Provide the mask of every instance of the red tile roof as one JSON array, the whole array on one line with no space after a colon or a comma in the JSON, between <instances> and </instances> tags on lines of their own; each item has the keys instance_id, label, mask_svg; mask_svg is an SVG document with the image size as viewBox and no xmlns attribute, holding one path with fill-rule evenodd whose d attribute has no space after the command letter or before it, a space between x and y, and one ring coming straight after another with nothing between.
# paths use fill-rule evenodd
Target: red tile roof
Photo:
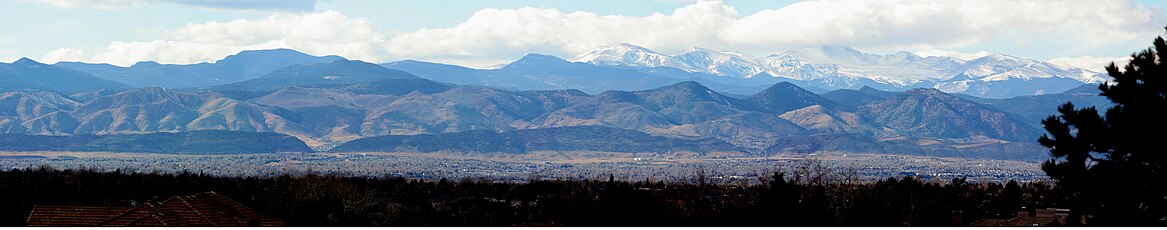
<instances>
[{"instance_id":1,"label":"red tile roof","mask_svg":"<svg viewBox=\"0 0 1167 230\"><path fill-rule=\"evenodd\" d=\"M34 206L27 221L28 226L96 226L104 221L128 210L127 208L111 207L90 207L68 206Z\"/></svg>"},{"instance_id":2,"label":"red tile roof","mask_svg":"<svg viewBox=\"0 0 1167 230\"><path fill-rule=\"evenodd\" d=\"M220 194L211 191L188 196L176 196L157 203L148 203L127 209L115 209L100 207L82 207L40 206L34 207L28 222L28 226L212 226L216 227L237 226L283 226L283 222L269 217L253 210Z\"/></svg>"}]
</instances>

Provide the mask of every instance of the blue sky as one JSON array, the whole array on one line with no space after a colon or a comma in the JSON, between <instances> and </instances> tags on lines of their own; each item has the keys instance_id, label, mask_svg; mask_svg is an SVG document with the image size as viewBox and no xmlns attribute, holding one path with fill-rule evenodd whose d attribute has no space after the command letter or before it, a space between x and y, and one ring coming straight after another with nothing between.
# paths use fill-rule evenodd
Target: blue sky
<instances>
[{"instance_id":1,"label":"blue sky","mask_svg":"<svg viewBox=\"0 0 1167 230\"><path fill-rule=\"evenodd\" d=\"M691 1L671 0L615 1L534 1L512 0L492 1L292 0L286 1L236 0L17 0L0 7L0 19L8 22L0 33L0 62L9 62L24 56L45 62L70 61L98 62L129 65L142 60L166 63L192 63L212 61L246 49L291 48L319 56L332 54L374 62L413 59L481 67L508 62L528 53L544 53L566 58L598 46L626 42L669 54L697 47L740 52L759 56L807 46L843 45L878 54L903 50L925 55L944 55L971 58L995 52L1099 70L1101 65L1147 47L1153 37L1164 33L1166 1L1092 1L1078 0L1052 1L836 1L832 0L812 1Z\"/></svg>"}]
</instances>

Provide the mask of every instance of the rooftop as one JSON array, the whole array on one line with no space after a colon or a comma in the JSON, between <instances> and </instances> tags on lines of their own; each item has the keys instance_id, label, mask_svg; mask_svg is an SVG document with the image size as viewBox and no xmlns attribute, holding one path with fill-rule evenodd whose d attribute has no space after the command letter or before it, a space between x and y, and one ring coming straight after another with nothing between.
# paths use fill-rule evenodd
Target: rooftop
<instances>
[{"instance_id":1,"label":"rooftop","mask_svg":"<svg viewBox=\"0 0 1167 230\"><path fill-rule=\"evenodd\" d=\"M220 194L213 192L206 192L193 195L172 197L160 202L143 204L132 208L93 207L71 206L35 206L31 212L28 221L28 226L165 226L169 227L190 226L224 227L233 226L283 226L283 222L269 217L253 210Z\"/></svg>"}]
</instances>

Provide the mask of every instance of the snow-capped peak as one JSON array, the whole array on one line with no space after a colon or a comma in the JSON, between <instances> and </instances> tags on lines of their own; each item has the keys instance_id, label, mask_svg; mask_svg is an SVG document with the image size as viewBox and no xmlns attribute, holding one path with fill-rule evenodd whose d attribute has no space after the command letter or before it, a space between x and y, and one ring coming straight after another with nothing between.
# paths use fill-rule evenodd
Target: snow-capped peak
<instances>
[{"instance_id":1,"label":"snow-capped peak","mask_svg":"<svg viewBox=\"0 0 1167 230\"><path fill-rule=\"evenodd\" d=\"M625 43L621 43L615 45L603 46L590 50L570 59L568 61L613 66L652 67L673 67L692 72L694 69L687 66L672 57L655 52L646 48Z\"/></svg>"},{"instance_id":2,"label":"snow-capped peak","mask_svg":"<svg viewBox=\"0 0 1167 230\"><path fill-rule=\"evenodd\" d=\"M967 61L959 58L939 56L922 57L911 52L901 51L888 54L865 53L847 46L817 46L790 50L760 58L740 53L695 47L677 55L665 55L637 46L623 43L614 45L598 47L569 60L599 65L645 68L652 67L672 67L686 71L741 78L748 78L756 76L770 76L801 80L820 88L856 88L870 84L904 89L926 85L960 85L973 85L991 82L1019 80L1026 82L1038 79L1048 82L1055 82L1060 85L1047 87L1052 92L1075 82L1094 83L1101 81L1099 73L1077 68L1064 67L1045 62L1002 54L993 54ZM948 87L948 92L956 88ZM990 90L981 90L982 94Z\"/></svg>"},{"instance_id":3,"label":"snow-capped peak","mask_svg":"<svg viewBox=\"0 0 1167 230\"><path fill-rule=\"evenodd\" d=\"M764 71L757 58L747 55L739 53L724 51L717 51L709 49L695 47L686 52L673 57L679 60L688 66L698 70L700 72L736 77L747 76L751 76Z\"/></svg>"},{"instance_id":4,"label":"snow-capped peak","mask_svg":"<svg viewBox=\"0 0 1167 230\"><path fill-rule=\"evenodd\" d=\"M1049 63L1027 58L1022 58L1003 54L995 53L984 57L972 60L966 63L964 67L964 74L973 79L979 79L982 81L997 81L1011 79L1053 78L1057 77L1074 79L1086 83L1095 83L1100 82L1101 78L1094 72L1077 68L1060 66L1055 64Z\"/></svg>"},{"instance_id":5,"label":"snow-capped peak","mask_svg":"<svg viewBox=\"0 0 1167 230\"><path fill-rule=\"evenodd\" d=\"M816 46L786 51L776 56L791 58L795 58L807 63L824 64L837 64L847 66L880 65L900 65L920 59L921 57L906 51L902 51L889 55L883 55L864 53L850 47L842 46Z\"/></svg>"},{"instance_id":6,"label":"snow-capped peak","mask_svg":"<svg viewBox=\"0 0 1167 230\"><path fill-rule=\"evenodd\" d=\"M12 64L27 66L42 65L44 64L26 57L23 57L13 62Z\"/></svg>"}]
</instances>

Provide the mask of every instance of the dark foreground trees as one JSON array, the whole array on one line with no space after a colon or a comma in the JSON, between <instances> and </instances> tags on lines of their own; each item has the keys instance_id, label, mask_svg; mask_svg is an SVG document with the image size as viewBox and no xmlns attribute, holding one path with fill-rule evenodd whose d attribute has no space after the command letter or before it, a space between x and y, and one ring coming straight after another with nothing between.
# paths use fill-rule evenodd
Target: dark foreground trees
<instances>
[{"instance_id":1,"label":"dark foreground trees","mask_svg":"<svg viewBox=\"0 0 1167 230\"><path fill-rule=\"evenodd\" d=\"M1167 110L1167 43L1160 37L1155 39L1153 47L1133 55L1131 62L1120 70L1113 62L1106 68L1113 81L1100 84L1102 94L1116 104L1102 115L1093 107L1077 109L1069 102L1058 109L1060 115L1047 118L1042 123L1049 134L1041 136L1039 143L1049 148L1054 158L1043 164L1043 170L1058 183L1059 187L1071 193L1076 202L1072 204L1071 223L1076 223L1075 219L1084 219L1090 225L1164 225L1167 221L1167 176Z\"/></svg>"},{"instance_id":2,"label":"dark foreground trees","mask_svg":"<svg viewBox=\"0 0 1167 230\"><path fill-rule=\"evenodd\" d=\"M1064 200L1043 184L1024 184L968 183L963 180L928 182L908 177L887 179L868 183L817 182L797 177L798 173L772 176L770 183L751 185L680 184L657 181L532 181L521 183L505 183L469 179L428 181L391 177L369 178L314 174L268 178L218 177L196 174L150 174L35 168L0 172L0 226L23 226L33 205L60 205L128 207L138 203L208 191L214 191L293 226L941 226L964 225L985 217L1009 218L1023 207L1058 207Z\"/></svg>"}]
</instances>

